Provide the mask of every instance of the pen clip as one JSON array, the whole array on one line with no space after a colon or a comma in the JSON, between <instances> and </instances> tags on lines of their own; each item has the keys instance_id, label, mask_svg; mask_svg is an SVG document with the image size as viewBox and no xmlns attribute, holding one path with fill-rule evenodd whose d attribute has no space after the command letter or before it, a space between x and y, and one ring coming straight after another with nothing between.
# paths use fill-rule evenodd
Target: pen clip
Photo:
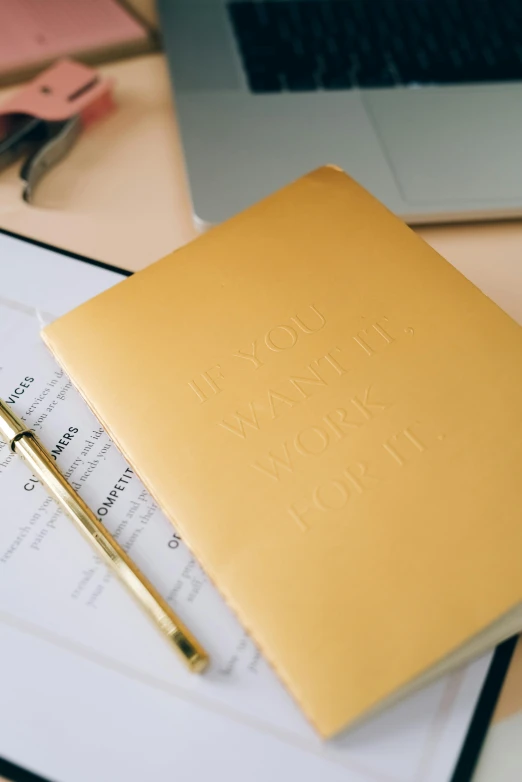
<instances>
[{"instance_id":1,"label":"pen clip","mask_svg":"<svg viewBox=\"0 0 522 782\"><path fill-rule=\"evenodd\" d=\"M13 452L17 441L24 436L33 436L33 434L3 400L0 399L0 435Z\"/></svg>"}]
</instances>

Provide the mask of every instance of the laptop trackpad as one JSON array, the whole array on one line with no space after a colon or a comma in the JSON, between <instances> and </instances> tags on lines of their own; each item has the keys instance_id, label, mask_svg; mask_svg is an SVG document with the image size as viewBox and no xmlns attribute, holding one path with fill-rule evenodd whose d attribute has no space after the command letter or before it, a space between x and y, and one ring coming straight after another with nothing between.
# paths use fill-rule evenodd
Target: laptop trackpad
<instances>
[{"instance_id":1,"label":"laptop trackpad","mask_svg":"<svg viewBox=\"0 0 522 782\"><path fill-rule=\"evenodd\" d=\"M522 84L468 87L440 87L369 91L363 93L364 102L373 121L404 200L410 203L467 202L519 199L522 195Z\"/></svg>"}]
</instances>

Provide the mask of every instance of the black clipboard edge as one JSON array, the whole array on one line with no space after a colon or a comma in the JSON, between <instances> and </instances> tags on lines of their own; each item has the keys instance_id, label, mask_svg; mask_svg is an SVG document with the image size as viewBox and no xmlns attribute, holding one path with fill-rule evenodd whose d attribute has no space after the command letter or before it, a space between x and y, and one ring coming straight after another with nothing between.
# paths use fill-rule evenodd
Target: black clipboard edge
<instances>
[{"instance_id":1,"label":"black clipboard edge","mask_svg":"<svg viewBox=\"0 0 522 782\"><path fill-rule=\"evenodd\" d=\"M133 272L107 263L89 258L80 254L45 243L38 240L27 237L5 229L0 228L0 234L22 241L52 252L58 253L79 261L84 262L90 265L120 274L123 276L131 276Z\"/></svg>"},{"instance_id":2,"label":"black clipboard edge","mask_svg":"<svg viewBox=\"0 0 522 782\"><path fill-rule=\"evenodd\" d=\"M501 691L518 638L514 637L497 646L479 697L456 765L450 782L469 782L476 767L492 716ZM126 276L131 276L133 272L100 261L94 260L76 253L0 228L0 233L88 264ZM43 778L0 758L0 775L11 782L50 782Z\"/></svg>"},{"instance_id":3,"label":"black clipboard edge","mask_svg":"<svg viewBox=\"0 0 522 782\"><path fill-rule=\"evenodd\" d=\"M489 725L493 716L519 636L514 636L497 646L486 677L457 762L450 782L470 782L478 762L483 745L485 741Z\"/></svg>"},{"instance_id":4,"label":"black clipboard edge","mask_svg":"<svg viewBox=\"0 0 522 782\"><path fill-rule=\"evenodd\" d=\"M51 782L33 773L0 758L0 779L10 780L12 782Z\"/></svg>"}]
</instances>

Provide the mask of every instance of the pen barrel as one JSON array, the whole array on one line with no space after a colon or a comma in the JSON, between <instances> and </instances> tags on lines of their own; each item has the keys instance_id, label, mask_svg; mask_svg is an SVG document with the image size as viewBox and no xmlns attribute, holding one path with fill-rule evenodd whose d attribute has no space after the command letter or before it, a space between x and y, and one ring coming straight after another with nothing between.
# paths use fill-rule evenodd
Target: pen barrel
<instances>
[{"instance_id":1,"label":"pen barrel","mask_svg":"<svg viewBox=\"0 0 522 782\"><path fill-rule=\"evenodd\" d=\"M12 441L12 448L21 455L56 502L72 520L105 561L116 571L120 579L172 644L185 663L194 672L200 672L206 667L208 660L207 654L185 626L176 616L168 604L102 524L82 499L67 482L36 437L30 433L24 432L19 438Z\"/></svg>"}]
</instances>

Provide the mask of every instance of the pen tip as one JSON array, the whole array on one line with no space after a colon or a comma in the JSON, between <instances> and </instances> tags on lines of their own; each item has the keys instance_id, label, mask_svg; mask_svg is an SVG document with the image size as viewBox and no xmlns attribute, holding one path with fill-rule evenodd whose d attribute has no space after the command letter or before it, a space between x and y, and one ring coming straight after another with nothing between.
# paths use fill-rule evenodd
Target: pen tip
<instances>
[{"instance_id":1,"label":"pen tip","mask_svg":"<svg viewBox=\"0 0 522 782\"><path fill-rule=\"evenodd\" d=\"M186 635L182 633L178 630L171 636L179 653L181 654L193 673L200 673L204 671L208 664L209 660L205 652L201 649Z\"/></svg>"}]
</instances>

